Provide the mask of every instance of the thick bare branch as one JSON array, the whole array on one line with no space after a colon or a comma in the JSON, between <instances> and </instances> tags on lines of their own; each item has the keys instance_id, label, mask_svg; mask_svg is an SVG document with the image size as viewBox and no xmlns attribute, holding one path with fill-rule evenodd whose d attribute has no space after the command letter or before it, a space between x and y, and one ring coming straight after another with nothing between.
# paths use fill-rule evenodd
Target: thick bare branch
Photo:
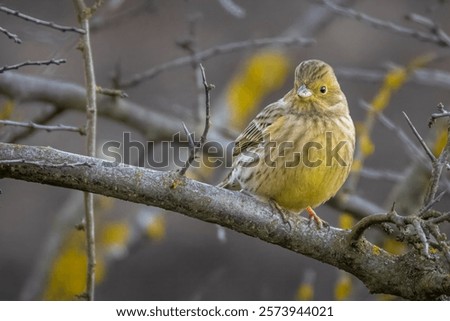
<instances>
[{"instance_id":1,"label":"thick bare branch","mask_svg":"<svg viewBox=\"0 0 450 321\"><path fill-rule=\"evenodd\" d=\"M156 206L181 213L208 222L215 223L311 257L349 272L360 278L373 293L389 293L409 299L433 299L450 294L450 276L445 258L436 255L434 260L425 260L416 250L400 256L391 255L362 238L353 248L349 239L350 232L331 227L318 230L305 219L301 218L293 222L291 232L278 215L274 215L270 206L250 196L198 182L172 172L164 172L109 162L99 159L59 151L48 147L22 146L0 143L0 177L6 177L92 192L133 202ZM70 166L54 168L50 165L62 163L90 164L87 166ZM38 161L40 165L31 163Z\"/></svg>"},{"instance_id":2,"label":"thick bare branch","mask_svg":"<svg viewBox=\"0 0 450 321\"><path fill-rule=\"evenodd\" d=\"M154 108L141 106L129 100L113 98L103 96L98 98L98 110L99 114L122 123L142 133L145 138L152 141L171 140L174 134L180 131L180 120L183 119L188 125L196 122L190 114L180 115L179 119L173 117L154 110ZM16 100L25 102L34 101L47 102L62 110L71 109L85 111L84 89L78 85L38 77L21 75L11 72L0 77L0 93ZM362 218L370 214L383 212L385 210L362 197L355 195L348 195L341 192L327 204L341 211L348 211L358 218ZM208 135L210 140L227 143L228 139L224 139L224 134L215 126Z\"/></svg>"}]
</instances>

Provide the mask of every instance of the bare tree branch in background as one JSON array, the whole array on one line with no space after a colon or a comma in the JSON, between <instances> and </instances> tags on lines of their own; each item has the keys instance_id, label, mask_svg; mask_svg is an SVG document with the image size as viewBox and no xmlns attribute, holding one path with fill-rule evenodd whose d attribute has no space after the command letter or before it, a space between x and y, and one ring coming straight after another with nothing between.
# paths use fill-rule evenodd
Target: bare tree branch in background
<instances>
[{"instance_id":1,"label":"bare tree branch in background","mask_svg":"<svg viewBox=\"0 0 450 321\"><path fill-rule=\"evenodd\" d=\"M28 15L26 15L16 10L13 10L8 8L4 6L0 6L0 12L3 12L9 15L12 15L27 21L40 25L46 26L51 28L57 30L64 32L75 32L80 34L84 34L85 30L79 28L67 26L63 26L55 23L35 18Z\"/></svg>"},{"instance_id":2,"label":"bare tree branch in background","mask_svg":"<svg viewBox=\"0 0 450 321\"><path fill-rule=\"evenodd\" d=\"M17 35L10 32L4 28L0 26L0 32L4 34L10 39L14 40L15 43L20 44L22 43L22 41Z\"/></svg>"},{"instance_id":3,"label":"bare tree branch in background","mask_svg":"<svg viewBox=\"0 0 450 321\"><path fill-rule=\"evenodd\" d=\"M422 41L435 43L440 46L445 47L450 47L450 37L443 31L440 28L432 27L429 32L425 32L401 26L392 22L379 19L353 9L341 6L330 0L318 0L328 8L341 15L352 18L367 24L372 27L385 30L406 36L412 37Z\"/></svg>"},{"instance_id":4,"label":"bare tree branch in background","mask_svg":"<svg viewBox=\"0 0 450 321\"><path fill-rule=\"evenodd\" d=\"M414 71L408 81L416 84L428 86L434 88L438 87L447 89L450 85L450 73L446 71L426 68L421 68ZM351 67L339 67L335 69L337 76L341 79L359 80L371 83L376 83L382 81L386 75L386 71L384 71L373 69L366 69Z\"/></svg>"},{"instance_id":5,"label":"bare tree branch in background","mask_svg":"<svg viewBox=\"0 0 450 321\"><path fill-rule=\"evenodd\" d=\"M246 11L232 0L218 0L218 1L226 11L232 15L237 18L244 18L246 15Z\"/></svg>"},{"instance_id":6,"label":"bare tree branch in background","mask_svg":"<svg viewBox=\"0 0 450 321\"><path fill-rule=\"evenodd\" d=\"M32 120L33 123L45 125L46 124L53 120L64 112L64 110L60 109L55 109L49 112L43 112ZM28 137L34 133L35 129L31 127L30 127L25 130L15 133L10 134L7 138L7 142L14 143L15 143L24 139Z\"/></svg>"},{"instance_id":7,"label":"bare tree branch in background","mask_svg":"<svg viewBox=\"0 0 450 321\"><path fill-rule=\"evenodd\" d=\"M66 61L65 59L49 59L51 60L33 61L27 61L13 65L0 67L0 73L2 73L9 70L16 70L22 67L27 66L33 66L52 65L50 64L59 65L67 62Z\"/></svg>"},{"instance_id":8,"label":"bare tree branch in background","mask_svg":"<svg viewBox=\"0 0 450 321\"><path fill-rule=\"evenodd\" d=\"M190 140L190 151L188 160L186 161L184 165L179 171L179 175L184 175L189 168L192 163L197 156L198 151L202 149L206 141L209 130L211 125L210 120L211 116L210 115L211 104L210 92L215 86L207 82L204 68L201 64L199 66L201 73L204 89L206 99L205 102L205 123L203 132L198 143L193 141L192 135L187 130L186 126L184 126L186 133Z\"/></svg>"},{"instance_id":9,"label":"bare tree branch in background","mask_svg":"<svg viewBox=\"0 0 450 321\"><path fill-rule=\"evenodd\" d=\"M19 74L10 72L5 74L0 77L0 94L4 95L20 102L41 102L48 103L60 110L70 110L85 111L85 92L84 88L77 84L70 83L33 76ZM180 122L172 116L162 114L153 108L140 105L127 99L120 99L113 97L101 96L97 98L98 114L117 121L129 126L140 132L146 139L158 141L171 139L174 133L178 132L180 127ZM189 114L179 116L189 124L194 123Z\"/></svg>"},{"instance_id":10,"label":"bare tree branch in background","mask_svg":"<svg viewBox=\"0 0 450 321\"><path fill-rule=\"evenodd\" d=\"M63 131L76 132L80 134L81 135L85 135L86 133L84 128L77 127L64 125L63 124L55 125L45 125L37 124L31 121L27 122L19 122L7 120L0 120L0 125L12 126L23 127L27 128L44 130L48 132L57 131Z\"/></svg>"},{"instance_id":11,"label":"bare tree branch in background","mask_svg":"<svg viewBox=\"0 0 450 321\"><path fill-rule=\"evenodd\" d=\"M225 54L248 48L258 48L268 46L308 46L312 45L316 42L312 39L293 37L287 38L266 38L256 39L219 45L206 50L197 52L195 55L178 58L166 63L156 66L133 76L131 78L120 83L120 88L127 88L135 86L158 75L160 73L171 69L190 64L194 62L203 62L218 55Z\"/></svg>"},{"instance_id":12,"label":"bare tree branch in background","mask_svg":"<svg viewBox=\"0 0 450 321\"><path fill-rule=\"evenodd\" d=\"M87 152L88 156L95 157L96 153L97 122L97 89L92 51L91 46L89 24L89 20L102 1L96 1L92 8L88 8L83 0L74 0L74 4L77 11L78 18L85 32L80 38L79 48L82 53L84 64L84 71L86 86L86 123L87 145ZM94 194L87 192L85 195L85 221L87 252L87 267L86 292L80 295L90 301L94 300L95 288L95 275L96 261L95 238L94 205Z\"/></svg>"}]
</instances>

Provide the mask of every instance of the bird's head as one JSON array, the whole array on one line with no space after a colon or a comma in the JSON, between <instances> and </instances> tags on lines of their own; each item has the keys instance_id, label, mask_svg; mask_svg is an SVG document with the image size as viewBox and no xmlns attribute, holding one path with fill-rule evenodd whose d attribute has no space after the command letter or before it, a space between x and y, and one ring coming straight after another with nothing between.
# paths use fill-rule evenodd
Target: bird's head
<instances>
[{"instance_id":1,"label":"bird's head","mask_svg":"<svg viewBox=\"0 0 450 321\"><path fill-rule=\"evenodd\" d=\"M295 70L295 77L293 93L295 96L295 100L304 105L313 105L317 108L329 106L333 106L342 101L345 97L341 90L333 70L331 66L324 62L319 60L307 60L300 63Z\"/></svg>"}]
</instances>

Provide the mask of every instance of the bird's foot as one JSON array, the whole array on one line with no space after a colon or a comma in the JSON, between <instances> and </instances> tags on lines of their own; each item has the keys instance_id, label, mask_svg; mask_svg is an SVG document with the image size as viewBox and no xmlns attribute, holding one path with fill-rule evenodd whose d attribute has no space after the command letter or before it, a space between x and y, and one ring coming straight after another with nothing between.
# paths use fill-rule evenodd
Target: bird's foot
<instances>
[{"instance_id":1,"label":"bird's foot","mask_svg":"<svg viewBox=\"0 0 450 321\"><path fill-rule=\"evenodd\" d=\"M328 223L320 218L310 206L309 205L306 209L307 212L309 216L310 222L311 222L314 220L316 223L318 228L321 229L325 226L328 227L329 225Z\"/></svg>"},{"instance_id":2,"label":"bird's foot","mask_svg":"<svg viewBox=\"0 0 450 321\"><path fill-rule=\"evenodd\" d=\"M271 199L269 199L269 203L274 210L279 213L280 216L283 222L283 223L288 225L290 230L292 229L292 226L290 220L288 219L289 213L289 211L280 206L277 202Z\"/></svg>"}]
</instances>

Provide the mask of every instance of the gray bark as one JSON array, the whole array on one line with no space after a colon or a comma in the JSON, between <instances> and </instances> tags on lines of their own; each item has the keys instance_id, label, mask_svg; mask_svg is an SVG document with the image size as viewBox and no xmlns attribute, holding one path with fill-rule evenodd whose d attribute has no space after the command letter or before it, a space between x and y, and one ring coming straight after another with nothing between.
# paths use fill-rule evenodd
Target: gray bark
<instances>
[{"instance_id":1,"label":"gray bark","mask_svg":"<svg viewBox=\"0 0 450 321\"><path fill-rule=\"evenodd\" d=\"M397 295L406 299L423 300L439 299L450 294L450 276L448 272L448 265L443 257L437 255L431 259L427 259L414 249L400 256L392 255L363 238L353 246L349 237L350 231L327 226L319 230L305 218L297 217L292 219L291 226L284 224L280 216L272 210L271 206L250 196L216 187L181 176L174 172L163 172L111 162L61 151L48 147L25 146L0 143L0 178L10 178L91 192L132 202L155 206L180 213L207 222L218 224L267 242L272 243L344 270L358 277L372 293L383 293Z\"/></svg>"}]
</instances>

